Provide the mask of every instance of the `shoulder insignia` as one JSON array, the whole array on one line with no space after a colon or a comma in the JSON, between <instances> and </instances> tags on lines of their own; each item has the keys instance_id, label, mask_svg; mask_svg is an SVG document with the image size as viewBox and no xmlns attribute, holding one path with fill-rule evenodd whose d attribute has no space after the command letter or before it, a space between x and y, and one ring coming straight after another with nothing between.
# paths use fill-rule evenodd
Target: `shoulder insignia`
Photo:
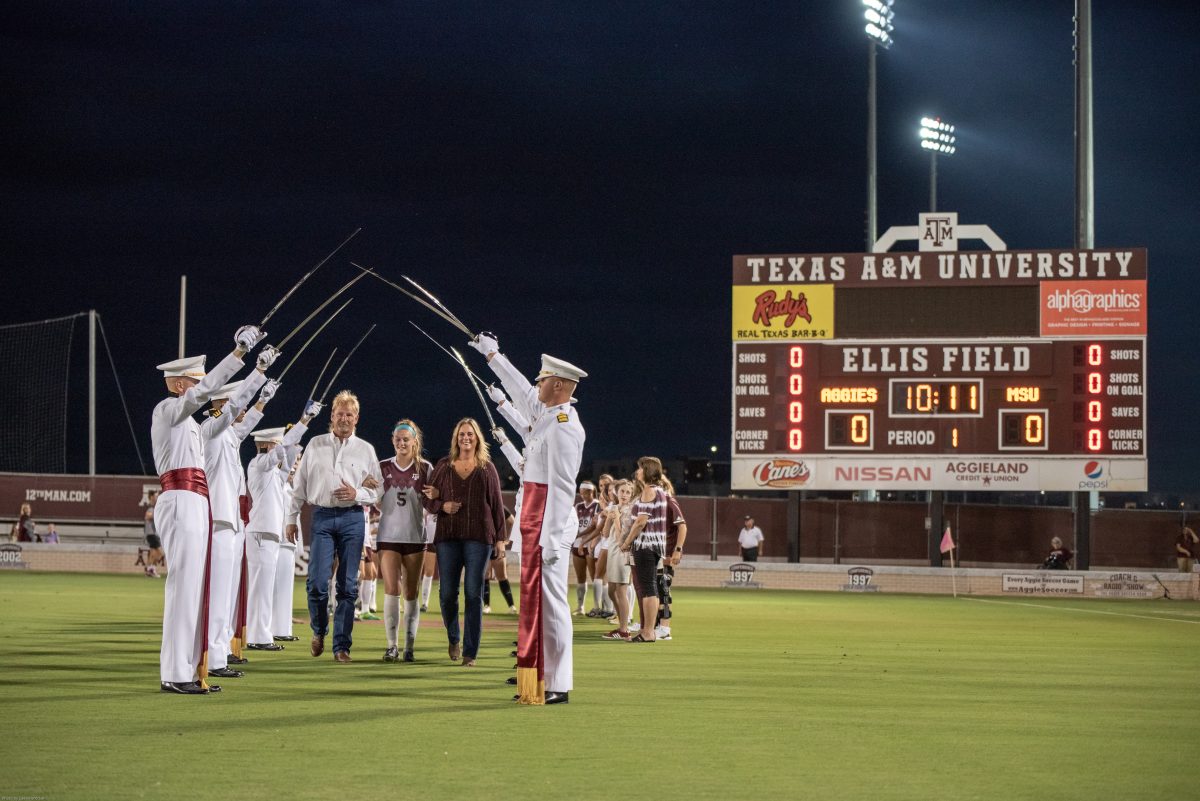
<instances>
[{"instance_id":1,"label":"shoulder insignia","mask_svg":"<svg viewBox=\"0 0 1200 801\"><path fill-rule=\"evenodd\" d=\"M209 410L209 416L214 419L218 418L222 415L222 411L214 408Z\"/></svg>"},{"instance_id":2,"label":"shoulder insignia","mask_svg":"<svg viewBox=\"0 0 1200 801\"><path fill-rule=\"evenodd\" d=\"M557 419L559 423L567 423L569 420L569 415L563 412L557 413Z\"/></svg>"}]
</instances>

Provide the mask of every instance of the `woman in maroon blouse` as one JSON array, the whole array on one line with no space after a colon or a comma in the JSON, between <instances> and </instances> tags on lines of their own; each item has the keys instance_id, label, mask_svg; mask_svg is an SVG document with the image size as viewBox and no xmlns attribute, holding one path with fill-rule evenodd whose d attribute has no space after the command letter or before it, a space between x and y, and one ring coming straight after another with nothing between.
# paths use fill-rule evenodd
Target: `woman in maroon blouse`
<instances>
[{"instance_id":1,"label":"woman in maroon blouse","mask_svg":"<svg viewBox=\"0 0 1200 801\"><path fill-rule=\"evenodd\" d=\"M426 509L438 516L434 542L441 577L440 592L441 611L449 642L449 657L468 667L475 665L482 628L482 589L484 573L490 560L495 558L496 543L504 539L504 509L497 470L489 459L488 446L476 421L465 417L456 425L448 456L438 462L424 490ZM464 632L460 640L458 601L460 580L465 570L465 605Z\"/></svg>"}]
</instances>

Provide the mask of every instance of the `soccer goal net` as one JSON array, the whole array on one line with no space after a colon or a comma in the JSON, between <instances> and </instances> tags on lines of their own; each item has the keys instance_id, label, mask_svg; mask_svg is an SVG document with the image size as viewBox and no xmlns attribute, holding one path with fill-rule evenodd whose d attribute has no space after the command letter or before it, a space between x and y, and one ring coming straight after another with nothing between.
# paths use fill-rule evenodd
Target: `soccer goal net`
<instances>
[{"instance_id":1,"label":"soccer goal net","mask_svg":"<svg viewBox=\"0 0 1200 801\"><path fill-rule=\"evenodd\" d=\"M77 325L87 315L76 315L33 322L0 326L0 409L0 472L65 472L67 457L67 425L71 348Z\"/></svg>"}]
</instances>

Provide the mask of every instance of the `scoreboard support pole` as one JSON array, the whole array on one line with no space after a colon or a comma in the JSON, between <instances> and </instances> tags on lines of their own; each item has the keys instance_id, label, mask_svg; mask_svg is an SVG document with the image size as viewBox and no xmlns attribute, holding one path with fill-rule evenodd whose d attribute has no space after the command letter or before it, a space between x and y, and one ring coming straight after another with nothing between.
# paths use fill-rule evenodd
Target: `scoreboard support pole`
<instances>
[{"instance_id":1,"label":"scoreboard support pole","mask_svg":"<svg viewBox=\"0 0 1200 801\"><path fill-rule=\"evenodd\" d=\"M931 567L941 567L943 563L942 553L940 548L942 535L944 529L945 521L944 492L939 490L930 491L929 512L930 527L928 533L928 554Z\"/></svg>"},{"instance_id":2,"label":"scoreboard support pole","mask_svg":"<svg viewBox=\"0 0 1200 801\"><path fill-rule=\"evenodd\" d=\"M801 512L801 496L807 493L803 491L797 492L793 491L788 494L787 511L787 533L788 538L787 561L791 563L800 562Z\"/></svg>"},{"instance_id":3,"label":"scoreboard support pole","mask_svg":"<svg viewBox=\"0 0 1200 801\"><path fill-rule=\"evenodd\" d=\"M1075 569L1080 570L1090 570L1090 560L1091 506L1088 492L1074 492L1072 496L1074 508L1073 524L1075 559Z\"/></svg>"}]
</instances>

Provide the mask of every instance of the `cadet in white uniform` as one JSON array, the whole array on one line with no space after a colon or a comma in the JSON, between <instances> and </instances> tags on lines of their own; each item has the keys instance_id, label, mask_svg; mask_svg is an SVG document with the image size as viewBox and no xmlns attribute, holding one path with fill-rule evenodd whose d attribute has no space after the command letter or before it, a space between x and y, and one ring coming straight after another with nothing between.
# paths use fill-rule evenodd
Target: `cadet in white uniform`
<instances>
[{"instance_id":1,"label":"cadet in white uniform","mask_svg":"<svg viewBox=\"0 0 1200 801\"><path fill-rule=\"evenodd\" d=\"M230 643L239 627L237 601L242 575L245 533L244 525L248 504L245 476L239 451L241 444L262 418L261 406L272 397L276 389L275 382L266 383L265 366L260 366L244 380L223 386L212 398L213 410L200 427L204 447L205 469L208 479L213 521L212 553L210 561L209 652L209 675L224 678L239 678L243 673L226 665L232 649L240 662L240 648L231 649ZM246 409L253 395L261 386L263 391L257 408Z\"/></svg>"},{"instance_id":2,"label":"cadet in white uniform","mask_svg":"<svg viewBox=\"0 0 1200 801\"><path fill-rule=\"evenodd\" d=\"M247 586L247 649L276 651L284 648L274 643L271 630L275 584L275 571L284 529L288 498L285 487L294 457L299 453L299 442L307 430L307 424L321 408L320 403L312 402L297 424L288 429L281 427L252 432L259 451L247 467L247 484L252 500L249 521L246 526Z\"/></svg>"},{"instance_id":3,"label":"cadet in white uniform","mask_svg":"<svg viewBox=\"0 0 1200 801\"><path fill-rule=\"evenodd\" d=\"M191 416L207 403L212 392L230 380L242 365L242 359L264 336L255 326L245 326L235 334L236 349L206 376L204 370L205 356L182 359L158 365L173 396L160 402L153 411L151 436L155 465L163 490L154 509L154 521L170 565L165 587L162 646L160 653L160 680L162 691L202 695L220 688L207 686L206 642L207 602L205 578L211 533L211 520L200 426Z\"/></svg>"},{"instance_id":4,"label":"cadet in white uniform","mask_svg":"<svg viewBox=\"0 0 1200 801\"><path fill-rule=\"evenodd\" d=\"M275 574L271 630L274 641L295 641L300 639L293 634L293 619L296 558L297 552L297 542L291 541L286 536L281 539ZM298 454L291 462L291 467L285 483L285 510L290 508L292 496L291 477L297 466ZM302 450L302 446L297 445L297 454ZM297 540L302 542L302 537L298 533Z\"/></svg>"},{"instance_id":5,"label":"cadet in white uniform","mask_svg":"<svg viewBox=\"0 0 1200 801\"><path fill-rule=\"evenodd\" d=\"M576 366L544 354L534 388L499 351L496 339L482 334L469 344L485 356L512 400L513 406L531 425L523 455L521 514L519 520L522 543L522 589L529 587L533 575L540 574L540 597L522 598L518 644L518 700L523 704L566 703L573 685L572 626L567 591L570 548L579 527L574 507L575 483L581 464L585 433L570 400L576 386L587 374Z\"/></svg>"}]
</instances>

